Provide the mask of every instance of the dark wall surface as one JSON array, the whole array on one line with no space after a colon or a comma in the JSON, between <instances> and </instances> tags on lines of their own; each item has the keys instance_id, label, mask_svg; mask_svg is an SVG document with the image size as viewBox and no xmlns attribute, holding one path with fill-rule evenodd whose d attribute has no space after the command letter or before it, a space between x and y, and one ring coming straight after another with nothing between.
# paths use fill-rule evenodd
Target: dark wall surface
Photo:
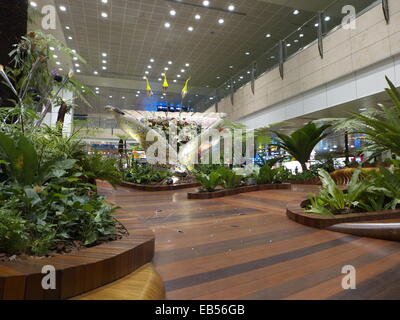
<instances>
[{"instance_id":1,"label":"dark wall surface","mask_svg":"<svg viewBox=\"0 0 400 320\"><path fill-rule=\"evenodd\" d=\"M7 65L10 61L9 53L12 49L12 45L19 42L21 36L25 35L27 33L28 7L28 0L0 0L0 64ZM2 98L0 105L4 106L7 101L11 97L9 90L2 84L0 84L0 98Z\"/></svg>"}]
</instances>

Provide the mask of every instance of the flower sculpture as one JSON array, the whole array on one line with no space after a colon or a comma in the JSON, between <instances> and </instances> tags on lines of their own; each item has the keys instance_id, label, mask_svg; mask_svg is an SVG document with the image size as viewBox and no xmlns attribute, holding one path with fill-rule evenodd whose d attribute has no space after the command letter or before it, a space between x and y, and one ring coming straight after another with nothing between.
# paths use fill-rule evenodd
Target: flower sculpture
<instances>
[{"instance_id":1,"label":"flower sculpture","mask_svg":"<svg viewBox=\"0 0 400 320\"><path fill-rule=\"evenodd\" d=\"M167 157L166 161L171 165L186 170L190 168L196 159L203 153L208 151L214 146L219 144L221 137L219 127L223 122L226 115L217 113L192 113L183 112L179 113L157 112L151 112L132 110L121 110L115 107L107 106L106 111L114 113L120 127L132 137L139 142L144 149L149 159L149 150L154 147L155 141L161 146L165 146L167 151Z\"/></svg>"}]
</instances>

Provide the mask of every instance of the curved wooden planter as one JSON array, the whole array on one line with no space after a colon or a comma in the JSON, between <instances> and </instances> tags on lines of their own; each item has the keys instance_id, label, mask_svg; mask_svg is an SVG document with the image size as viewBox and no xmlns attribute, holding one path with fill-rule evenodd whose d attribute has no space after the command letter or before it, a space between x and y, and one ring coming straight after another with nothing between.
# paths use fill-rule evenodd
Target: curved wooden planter
<instances>
[{"instance_id":1,"label":"curved wooden planter","mask_svg":"<svg viewBox=\"0 0 400 320\"><path fill-rule=\"evenodd\" d=\"M226 189L218 191L212 192L198 192L188 193L188 199L211 199L218 198L235 195L243 193L253 192L257 191L268 190L274 190L291 189L291 184L277 184L261 185L247 186L229 190Z\"/></svg>"},{"instance_id":2,"label":"curved wooden planter","mask_svg":"<svg viewBox=\"0 0 400 320\"><path fill-rule=\"evenodd\" d=\"M290 203L287 207L287 216L292 220L301 224L311 227L323 229L339 224L347 223L364 222L383 220L394 219L400 219L400 210L392 211L391 210L379 212L374 212L358 213L339 215L332 217L328 216L324 216L313 214L307 214L301 206L303 203L299 204L297 201L296 203Z\"/></svg>"},{"instance_id":3,"label":"curved wooden planter","mask_svg":"<svg viewBox=\"0 0 400 320\"><path fill-rule=\"evenodd\" d=\"M153 232L139 223L137 219L124 214L124 210L118 209L114 215L127 229L130 235L122 239L102 244L91 248L87 248L68 254L44 259L8 262L0 263L0 299L11 300L57 300L70 298L98 288L121 278L133 272L153 260L155 240ZM41 273L43 266L54 266L56 270L56 290L43 290L41 282L45 275Z\"/></svg>"},{"instance_id":4,"label":"curved wooden planter","mask_svg":"<svg viewBox=\"0 0 400 320\"><path fill-rule=\"evenodd\" d=\"M201 185L198 183L185 184L173 185L145 185L127 182L123 181L121 184L121 186L130 188L142 191L148 191L152 192L159 191L167 191L184 189L191 188L199 187Z\"/></svg>"}]
</instances>

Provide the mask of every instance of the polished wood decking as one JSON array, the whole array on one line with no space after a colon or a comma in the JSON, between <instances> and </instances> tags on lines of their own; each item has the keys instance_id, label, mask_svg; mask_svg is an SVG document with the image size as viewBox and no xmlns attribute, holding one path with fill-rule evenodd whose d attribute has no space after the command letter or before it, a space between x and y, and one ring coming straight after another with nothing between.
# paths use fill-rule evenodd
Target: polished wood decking
<instances>
[{"instance_id":1,"label":"polished wood decking","mask_svg":"<svg viewBox=\"0 0 400 320\"><path fill-rule=\"evenodd\" d=\"M225 198L206 200L187 200L187 190L149 193L120 188L116 191L104 187L99 190L107 194L110 199L125 209L129 215L136 216L156 234L156 255L153 263L164 281L168 299L373 299L400 299L400 243L359 237L310 228L296 223L288 219L285 214L287 202L304 199L309 192L315 191L317 187L309 186L293 186L293 190L272 190L243 194ZM353 265L357 271L357 290L343 290L341 284L344 276L341 271L344 265Z\"/></svg>"}]
</instances>

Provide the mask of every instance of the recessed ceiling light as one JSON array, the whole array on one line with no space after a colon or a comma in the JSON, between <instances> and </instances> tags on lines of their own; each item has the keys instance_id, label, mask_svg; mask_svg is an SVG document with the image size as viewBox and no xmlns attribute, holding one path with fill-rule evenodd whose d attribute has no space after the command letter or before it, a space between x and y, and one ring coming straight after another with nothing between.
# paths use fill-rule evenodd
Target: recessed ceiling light
<instances>
[{"instance_id":1,"label":"recessed ceiling light","mask_svg":"<svg viewBox=\"0 0 400 320\"><path fill-rule=\"evenodd\" d=\"M60 68L57 70L62 71L63 71L63 68Z\"/></svg>"},{"instance_id":2,"label":"recessed ceiling light","mask_svg":"<svg viewBox=\"0 0 400 320\"><path fill-rule=\"evenodd\" d=\"M184 73L185 73L186 70L185 69L181 69L181 72Z\"/></svg>"},{"instance_id":3,"label":"recessed ceiling light","mask_svg":"<svg viewBox=\"0 0 400 320\"><path fill-rule=\"evenodd\" d=\"M61 64L58 60L56 63L57 65L61 65Z\"/></svg>"},{"instance_id":4,"label":"recessed ceiling light","mask_svg":"<svg viewBox=\"0 0 400 320\"><path fill-rule=\"evenodd\" d=\"M179 78L182 76L179 74L176 76Z\"/></svg>"},{"instance_id":5,"label":"recessed ceiling light","mask_svg":"<svg viewBox=\"0 0 400 320\"><path fill-rule=\"evenodd\" d=\"M250 55L250 52L246 52L245 55L248 55L246 56Z\"/></svg>"},{"instance_id":6,"label":"recessed ceiling light","mask_svg":"<svg viewBox=\"0 0 400 320\"><path fill-rule=\"evenodd\" d=\"M188 63L186 63L185 66L188 67L191 65Z\"/></svg>"},{"instance_id":7,"label":"recessed ceiling light","mask_svg":"<svg viewBox=\"0 0 400 320\"><path fill-rule=\"evenodd\" d=\"M202 17L198 14L196 14L195 17L196 20L200 20L201 18Z\"/></svg>"},{"instance_id":8,"label":"recessed ceiling light","mask_svg":"<svg viewBox=\"0 0 400 320\"><path fill-rule=\"evenodd\" d=\"M65 12L67 9L65 6L61 6L59 7L61 11Z\"/></svg>"},{"instance_id":9,"label":"recessed ceiling light","mask_svg":"<svg viewBox=\"0 0 400 320\"><path fill-rule=\"evenodd\" d=\"M297 43L300 41L297 39L295 39L294 42Z\"/></svg>"},{"instance_id":10,"label":"recessed ceiling light","mask_svg":"<svg viewBox=\"0 0 400 320\"><path fill-rule=\"evenodd\" d=\"M102 60L102 63L105 64L108 62L106 60Z\"/></svg>"},{"instance_id":11,"label":"recessed ceiling light","mask_svg":"<svg viewBox=\"0 0 400 320\"><path fill-rule=\"evenodd\" d=\"M300 39L301 38L304 37L304 34L299 34Z\"/></svg>"},{"instance_id":12,"label":"recessed ceiling light","mask_svg":"<svg viewBox=\"0 0 400 320\"><path fill-rule=\"evenodd\" d=\"M73 60L76 61L79 59L77 57L73 57Z\"/></svg>"},{"instance_id":13,"label":"recessed ceiling light","mask_svg":"<svg viewBox=\"0 0 400 320\"><path fill-rule=\"evenodd\" d=\"M76 54L78 52L74 49L71 50L71 51Z\"/></svg>"},{"instance_id":14,"label":"recessed ceiling light","mask_svg":"<svg viewBox=\"0 0 400 320\"><path fill-rule=\"evenodd\" d=\"M210 5L210 1L206 0L204 0L202 4L204 4L202 5L208 7Z\"/></svg>"},{"instance_id":15,"label":"recessed ceiling light","mask_svg":"<svg viewBox=\"0 0 400 320\"><path fill-rule=\"evenodd\" d=\"M136 94L136 97L139 97L139 94Z\"/></svg>"},{"instance_id":16,"label":"recessed ceiling light","mask_svg":"<svg viewBox=\"0 0 400 320\"><path fill-rule=\"evenodd\" d=\"M170 10L170 14L171 16L175 16L176 15L176 11L174 10Z\"/></svg>"},{"instance_id":17,"label":"recessed ceiling light","mask_svg":"<svg viewBox=\"0 0 400 320\"><path fill-rule=\"evenodd\" d=\"M108 13L104 12L102 12L101 15L101 17L106 18L108 18Z\"/></svg>"},{"instance_id":18,"label":"recessed ceiling light","mask_svg":"<svg viewBox=\"0 0 400 320\"><path fill-rule=\"evenodd\" d=\"M75 65L76 67L80 67L80 64L76 63Z\"/></svg>"},{"instance_id":19,"label":"recessed ceiling light","mask_svg":"<svg viewBox=\"0 0 400 320\"><path fill-rule=\"evenodd\" d=\"M164 24L165 28L170 28L171 26L172 25L168 22L167 22Z\"/></svg>"},{"instance_id":20,"label":"recessed ceiling light","mask_svg":"<svg viewBox=\"0 0 400 320\"><path fill-rule=\"evenodd\" d=\"M68 36L68 38L69 40L73 40L73 37L72 36Z\"/></svg>"},{"instance_id":21,"label":"recessed ceiling light","mask_svg":"<svg viewBox=\"0 0 400 320\"><path fill-rule=\"evenodd\" d=\"M175 83L177 83L177 80L175 79L172 81Z\"/></svg>"},{"instance_id":22,"label":"recessed ceiling light","mask_svg":"<svg viewBox=\"0 0 400 320\"><path fill-rule=\"evenodd\" d=\"M97 87L94 89L97 91L101 90Z\"/></svg>"},{"instance_id":23,"label":"recessed ceiling light","mask_svg":"<svg viewBox=\"0 0 400 320\"><path fill-rule=\"evenodd\" d=\"M290 47L292 45L289 43L285 46Z\"/></svg>"},{"instance_id":24,"label":"recessed ceiling light","mask_svg":"<svg viewBox=\"0 0 400 320\"><path fill-rule=\"evenodd\" d=\"M76 72L79 73L82 71L79 69L77 69Z\"/></svg>"},{"instance_id":25,"label":"recessed ceiling light","mask_svg":"<svg viewBox=\"0 0 400 320\"><path fill-rule=\"evenodd\" d=\"M147 66L148 69L152 69L152 66L150 65Z\"/></svg>"},{"instance_id":26,"label":"recessed ceiling light","mask_svg":"<svg viewBox=\"0 0 400 320\"><path fill-rule=\"evenodd\" d=\"M57 59L59 57L57 55L53 55L53 58Z\"/></svg>"},{"instance_id":27,"label":"recessed ceiling light","mask_svg":"<svg viewBox=\"0 0 400 320\"><path fill-rule=\"evenodd\" d=\"M70 27L68 26L65 27L66 30L70 30Z\"/></svg>"},{"instance_id":28,"label":"recessed ceiling light","mask_svg":"<svg viewBox=\"0 0 400 320\"><path fill-rule=\"evenodd\" d=\"M172 61L168 61L168 64L171 65L172 65Z\"/></svg>"},{"instance_id":29,"label":"recessed ceiling light","mask_svg":"<svg viewBox=\"0 0 400 320\"><path fill-rule=\"evenodd\" d=\"M220 76L215 77L218 79L220 79Z\"/></svg>"},{"instance_id":30,"label":"recessed ceiling light","mask_svg":"<svg viewBox=\"0 0 400 320\"><path fill-rule=\"evenodd\" d=\"M108 2L108 0L101 0L101 1L103 4L107 4Z\"/></svg>"},{"instance_id":31,"label":"recessed ceiling light","mask_svg":"<svg viewBox=\"0 0 400 320\"><path fill-rule=\"evenodd\" d=\"M265 35L266 38L271 38L272 35L268 33L268 34Z\"/></svg>"},{"instance_id":32,"label":"recessed ceiling light","mask_svg":"<svg viewBox=\"0 0 400 320\"><path fill-rule=\"evenodd\" d=\"M189 26L188 29L189 32L191 32L195 29L191 26Z\"/></svg>"},{"instance_id":33,"label":"recessed ceiling light","mask_svg":"<svg viewBox=\"0 0 400 320\"><path fill-rule=\"evenodd\" d=\"M232 4L228 6L228 10L230 11L234 11L235 10L235 6Z\"/></svg>"},{"instance_id":34,"label":"recessed ceiling light","mask_svg":"<svg viewBox=\"0 0 400 320\"><path fill-rule=\"evenodd\" d=\"M149 71L145 71L145 74L148 75L149 73Z\"/></svg>"},{"instance_id":35,"label":"recessed ceiling light","mask_svg":"<svg viewBox=\"0 0 400 320\"><path fill-rule=\"evenodd\" d=\"M107 67L105 66L102 67L103 70L107 70Z\"/></svg>"},{"instance_id":36,"label":"recessed ceiling light","mask_svg":"<svg viewBox=\"0 0 400 320\"><path fill-rule=\"evenodd\" d=\"M49 50L54 51L55 51L55 48L53 47L49 47Z\"/></svg>"},{"instance_id":37,"label":"recessed ceiling light","mask_svg":"<svg viewBox=\"0 0 400 320\"><path fill-rule=\"evenodd\" d=\"M31 0L30 5L35 8L37 7L37 3L33 1L32 2Z\"/></svg>"},{"instance_id":38,"label":"recessed ceiling light","mask_svg":"<svg viewBox=\"0 0 400 320\"><path fill-rule=\"evenodd\" d=\"M109 98L113 98L114 97L110 95Z\"/></svg>"},{"instance_id":39,"label":"recessed ceiling light","mask_svg":"<svg viewBox=\"0 0 400 320\"><path fill-rule=\"evenodd\" d=\"M162 81L162 78L158 78L158 81Z\"/></svg>"},{"instance_id":40,"label":"recessed ceiling light","mask_svg":"<svg viewBox=\"0 0 400 320\"><path fill-rule=\"evenodd\" d=\"M103 58L104 57L107 57L107 53L102 53Z\"/></svg>"},{"instance_id":41,"label":"recessed ceiling light","mask_svg":"<svg viewBox=\"0 0 400 320\"><path fill-rule=\"evenodd\" d=\"M137 90L137 94L140 94L142 92L138 91Z\"/></svg>"},{"instance_id":42,"label":"recessed ceiling light","mask_svg":"<svg viewBox=\"0 0 400 320\"><path fill-rule=\"evenodd\" d=\"M296 10L293 11L293 15L297 15L301 12L300 11L296 9Z\"/></svg>"},{"instance_id":43,"label":"recessed ceiling light","mask_svg":"<svg viewBox=\"0 0 400 320\"><path fill-rule=\"evenodd\" d=\"M127 98L123 96L122 99L125 100Z\"/></svg>"},{"instance_id":44,"label":"recessed ceiling light","mask_svg":"<svg viewBox=\"0 0 400 320\"><path fill-rule=\"evenodd\" d=\"M165 67L164 70L167 71L170 69L167 67Z\"/></svg>"},{"instance_id":45,"label":"recessed ceiling light","mask_svg":"<svg viewBox=\"0 0 400 320\"><path fill-rule=\"evenodd\" d=\"M224 24L224 19L220 18L218 21L219 24Z\"/></svg>"},{"instance_id":46,"label":"recessed ceiling light","mask_svg":"<svg viewBox=\"0 0 400 320\"><path fill-rule=\"evenodd\" d=\"M319 23L315 23L315 25L313 26L318 27L319 25Z\"/></svg>"},{"instance_id":47,"label":"recessed ceiling light","mask_svg":"<svg viewBox=\"0 0 400 320\"><path fill-rule=\"evenodd\" d=\"M150 60L151 63L154 63L155 61L152 57Z\"/></svg>"},{"instance_id":48,"label":"recessed ceiling light","mask_svg":"<svg viewBox=\"0 0 400 320\"><path fill-rule=\"evenodd\" d=\"M230 69L234 69L233 68L232 64L231 66L229 66Z\"/></svg>"},{"instance_id":49,"label":"recessed ceiling light","mask_svg":"<svg viewBox=\"0 0 400 320\"><path fill-rule=\"evenodd\" d=\"M331 17L329 16L327 16L323 19L328 22L329 21L331 20Z\"/></svg>"}]
</instances>

